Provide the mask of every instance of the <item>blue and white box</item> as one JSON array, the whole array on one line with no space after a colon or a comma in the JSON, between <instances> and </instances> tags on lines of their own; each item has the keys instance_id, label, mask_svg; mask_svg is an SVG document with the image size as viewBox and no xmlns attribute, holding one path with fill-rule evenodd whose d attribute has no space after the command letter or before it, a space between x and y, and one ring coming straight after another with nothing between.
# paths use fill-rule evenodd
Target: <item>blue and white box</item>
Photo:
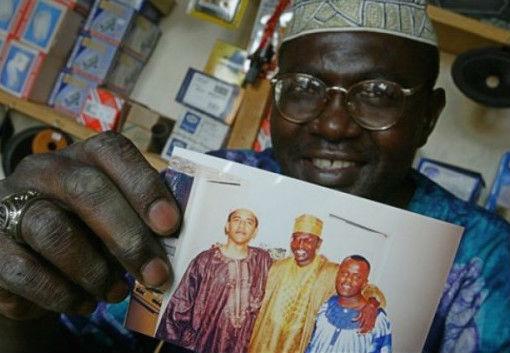
<instances>
[{"instance_id":1,"label":"blue and white box","mask_svg":"<svg viewBox=\"0 0 510 353\"><path fill-rule=\"evenodd\" d=\"M0 33L4 33L6 35L14 31L21 14L21 10L26 1L23 0L0 0Z\"/></svg>"},{"instance_id":2,"label":"blue and white box","mask_svg":"<svg viewBox=\"0 0 510 353\"><path fill-rule=\"evenodd\" d=\"M27 91L30 90L31 82L35 71L40 62L40 55L38 51L11 40L7 45L4 57L2 61L0 75L0 88L17 97L23 97L27 95Z\"/></svg>"},{"instance_id":3,"label":"blue and white box","mask_svg":"<svg viewBox=\"0 0 510 353\"><path fill-rule=\"evenodd\" d=\"M491 189L491 191L485 206L485 208L491 211L498 211L501 209L505 209L508 214L506 215L510 217L510 150L509 152L504 153L500 161L498 171Z\"/></svg>"},{"instance_id":4,"label":"blue and white box","mask_svg":"<svg viewBox=\"0 0 510 353\"><path fill-rule=\"evenodd\" d=\"M124 37L130 26L135 14L135 10L132 8L110 0L98 0L94 5L90 13L84 28L85 31L89 31L93 36L109 42L115 45L120 45Z\"/></svg>"},{"instance_id":5,"label":"blue and white box","mask_svg":"<svg viewBox=\"0 0 510 353\"><path fill-rule=\"evenodd\" d=\"M48 104L64 114L74 117L78 117L82 109L90 89L96 87L97 83L86 79L70 72L63 71L59 76L49 101Z\"/></svg>"},{"instance_id":6,"label":"blue and white box","mask_svg":"<svg viewBox=\"0 0 510 353\"><path fill-rule=\"evenodd\" d=\"M72 71L90 80L100 83L104 82L113 64L118 51L118 47L92 37L89 35L81 35L78 40L69 59L66 67Z\"/></svg>"},{"instance_id":7,"label":"blue and white box","mask_svg":"<svg viewBox=\"0 0 510 353\"><path fill-rule=\"evenodd\" d=\"M229 126L213 118L199 113L195 111L186 111L181 117L174 128L162 152L162 158L169 159L175 146L181 147L200 152L205 152L221 148L229 130Z\"/></svg>"},{"instance_id":8,"label":"blue and white box","mask_svg":"<svg viewBox=\"0 0 510 353\"><path fill-rule=\"evenodd\" d=\"M472 203L476 203L485 184L482 176L480 173L462 168L442 162L426 158L421 158L418 167L418 171L444 188L462 200Z\"/></svg>"},{"instance_id":9,"label":"blue and white box","mask_svg":"<svg viewBox=\"0 0 510 353\"><path fill-rule=\"evenodd\" d=\"M43 0L36 0L30 12L30 16L26 24L20 38L21 41L45 53L48 53L54 41L67 10L66 7L53 1Z\"/></svg>"}]
</instances>

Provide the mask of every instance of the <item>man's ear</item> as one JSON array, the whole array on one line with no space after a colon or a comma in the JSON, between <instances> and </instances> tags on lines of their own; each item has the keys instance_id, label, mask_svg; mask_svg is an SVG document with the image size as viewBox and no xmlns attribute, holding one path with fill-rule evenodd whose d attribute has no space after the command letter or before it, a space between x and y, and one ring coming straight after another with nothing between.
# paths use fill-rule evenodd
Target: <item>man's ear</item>
<instances>
[{"instance_id":1,"label":"man's ear","mask_svg":"<svg viewBox=\"0 0 510 353\"><path fill-rule=\"evenodd\" d=\"M430 135L434 129L437 122L444 108L446 103L445 92L443 88L437 88L432 91L430 95L430 100L424 104L426 104L424 120L425 120L421 130L420 136L419 136L417 148L419 148L425 145Z\"/></svg>"}]
</instances>

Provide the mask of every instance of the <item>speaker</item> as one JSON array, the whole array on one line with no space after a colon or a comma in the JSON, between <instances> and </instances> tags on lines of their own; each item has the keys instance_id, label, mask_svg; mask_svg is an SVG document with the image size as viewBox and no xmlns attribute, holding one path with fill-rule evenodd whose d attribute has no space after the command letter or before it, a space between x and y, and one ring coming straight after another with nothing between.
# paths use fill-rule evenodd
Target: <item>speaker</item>
<instances>
[{"instance_id":1,"label":"speaker","mask_svg":"<svg viewBox=\"0 0 510 353\"><path fill-rule=\"evenodd\" d=\"M499 24L503 23L510 26L510 2L507 0L432 0L430 3L465 15L482 19L493 20L499 20Z\"/></svg>"},{"instance_id":2,"label":"speaker","mask_svg":"<svg viewBox=\"0 0 510 353\"><path fill-rule=\"evenodd\" d=\"M489 107L500 108L506 108L510 107L510 47L499 48L495 47L490 47L467 51L457 56L452 67L452 76L456 85L466 96L479 103Z\"/></svg>"}]
</instances>

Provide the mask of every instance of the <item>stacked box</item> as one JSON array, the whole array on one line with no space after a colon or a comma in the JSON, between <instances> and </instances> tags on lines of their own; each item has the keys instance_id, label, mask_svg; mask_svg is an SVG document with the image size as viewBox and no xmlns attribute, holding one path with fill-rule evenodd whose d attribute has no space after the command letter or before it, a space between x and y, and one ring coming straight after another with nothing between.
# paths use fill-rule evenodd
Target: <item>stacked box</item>
<instances>
[{"instance_id":1,"label":"stacked box","mask_svg":"<svg viewBox=\"0 0 510 353\"><path fill-rule=\"evenodd\" d=\"M7 41L7 37L3 34L0 33L0 63L3 57L3 51L5 48L6 43Z\"/></svg>"},{"instance_id":2,"label":"stacked box","mask_svg":"<svg viewBox=\"0 0 510 353\"><path fill-rule=\"evenodd\" d=\"M67 68L73 72L98 83L103 83L105 80L113 64L119 48L101 40L94 38L87 34L83 34L77 41L67 64Z\"/></svg>"},{"instance_id":3,"label":"stacked box","mask_svg":"<svg viewBox=\"0 0 510 353\"><path fill-rule=\"evenodd\" d=\"M15 33L20 21L23 16L26 7L29 2L26 0L2 0L0 3L0 34L7 36L12 33Z\"/></svg>"},{"instance_id":4,"label":"stacked box","mask_svg":"<svg viewBox=\"0 0 510 353\"><path fill-rule=\"evenodd\" d=\"M93 36L101 39L115 45L120 45L131 24L135 14L135 10L129 7L113 1L107 0L97 0L90 13L84 28L84 30L89 32Z\"/></svg>"},{"instance_id":5,"label":"stacked box","mask_svg":"<svg viewBox=\"0 0 510 353\"><path fill-rule=\"evenodd\" d=\"M129 54L141 61L146 62L149 58L154 50L161 35L161 31L158 26L153 23L142 16L137 16L134 21L130 30L126 37L123 48Z\"/></svg>"},{"instance_id":6,"label":"stacked box","mask_svg":"<svg viewBox=\"0 0 510 353\"><path fill-rule=\"evenodd\" d=\"M55 56L64 57L68 55L72 48L83 22L83 16L54 1L44 0L33 0L28 2L21 21L14 34L14 36L22 42L42 52L51 56Z\"/></svg>"},{"instance_id":7,"label":"stacked box","mask_svg":"<svg viewBox=\"0 0 510 353\"><path fill-rule=\"evenodd\" d=\"M74 117L78 117L83 107L90 89L95 88L97 83L86 79L70 72L63 71L60 75L53 90L52 94L48 103L57 110L67 115Z\"/></svg>"},{"instance_id":8,"label":"stacked box","mask_svg":"<svg viewBox=\"0 0 510 353\"><path fill-rule=\"evenodd\" d=\"M140 11L145 1L143 0L116 0L116 1L133 9L137 11Z\"/></svg>"},{"instance_id":9,"label":"stacked box","mask_svg":"<svg viewBox=\"0 0 510 353\"><path fill-rule=\"evenodd\" d=\"M204 152L221 148L230 128L227 125L213 118L198 113L194 111L187 111L178 122L168 140L164 148L161 156L165 159L169 159L175 146L191 149L200 152Z\"/></svg>"},{"instance_id":10,"label":"stacked box","mask_svg":"<svg viewBox=\"0 0 510 353\"><path fill-rule=\"evenodd\" d=\"M29 95L34 77L43 60L42 54L38 51L16 41L11 40L6 43L5 53L1 64L0 79L0 87L4 90L18 97L23 98Z\"/></svg>"},{"instance_id":11,"label":"stacked box","mask_svg":"<svg viewBox=\"0 0 510 353\"><path fill-rule=\"evenodd\" d=\"M143 63L128 55L121 52L117 58L112 70L106 81L106 86L110 89L125 96L129 96L132 91L143 68Z\"/></svg>"},{"instance_id":12,"label":"stacked box","mask_svg":"<svg viewBox=\"0 0 510 353\"><path fill-rule=\"evenodd\" d=\"M148 150L151 140L152 134L151 129L158 121L160 117L159 114L140 104L135 102L130 102L125 121L122 128L122 134L131 140L139 150L144 151Z\"/></svg>"},{"instance_id":13,"label":"stacked box","mask_svg":"<svg viewBox=\"0 0 510 353\"><path fill-rule=\"evenodd\" d=\"M64 63L64 59L56 58L50 58L45 54L16 40L9 40L4 51L4 56L0 65L1 69L0 74L0 87L6 91L20 98L24 98L38 102L47 102L53 87L55 79L58 75L60 68Z\"/></svg>"},{"instance_id":14,"label":"stacked box","mask_svg":"<svg viewBox=\"0 0 510 353\"><path fill-rule=\"evenodd\" d=\"M8 43L5 50L2 65L3 79L1 85L6 91L19 97L42 103L47 102L61 69L65 64L65 60L71 49L84 19L81 15L54 1L44 0L27 0L17 7L16 17L17 24L11 26L11 32L8 36ZM15 4L12 0L5 0L10 3Z\"/></svg>"},{"instance_id":15,"label":"stacked box","mask_svg":"<svg viewBox=\"0 0 510 353\"><path fill-rule=\"evenodd\" d=\"M59 3L60 3L73 10L85 16L87 16L93 6L94 0L54 0Z\"/></svg>"},{"instance_id":16,"label":"stacked box","mask_svg":"<svg viewBox=\"0 0 510 353\"><path fill-rule=\"evenodd\" d=\"M113 130L116 130L122 117L125 104L125 100L119 97L113 93L107 90L99 88L94 88L89 91L85 103L79 117L79 122L88 127L98 132Z\"/></svg>"}]
</instances>

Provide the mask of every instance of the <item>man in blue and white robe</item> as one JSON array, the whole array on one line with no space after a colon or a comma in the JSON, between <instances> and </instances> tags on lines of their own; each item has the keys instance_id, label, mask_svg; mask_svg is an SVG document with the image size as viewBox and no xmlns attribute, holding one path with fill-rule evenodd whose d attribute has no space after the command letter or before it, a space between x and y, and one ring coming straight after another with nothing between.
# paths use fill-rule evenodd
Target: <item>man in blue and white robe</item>
<instances>
[{"instance_id":1,"label":"man in blue and white robe","mask_svg":"<svg viewBox=\"0 0 510 353\"><path fill-rule=\"evenodd\" d=\"M337 294L333 295L328 301L323 304L317 315L316 324L311 340L305 353L391 353L391 324L384 310L379 310L373 330L365 334L359 333L359 324L355 319L359 316L360 310L366 303L361 293L368 280L370 265L366 259L358 255L347 257L340 265L336 281Z\"/></svg>"}]
</instances>

